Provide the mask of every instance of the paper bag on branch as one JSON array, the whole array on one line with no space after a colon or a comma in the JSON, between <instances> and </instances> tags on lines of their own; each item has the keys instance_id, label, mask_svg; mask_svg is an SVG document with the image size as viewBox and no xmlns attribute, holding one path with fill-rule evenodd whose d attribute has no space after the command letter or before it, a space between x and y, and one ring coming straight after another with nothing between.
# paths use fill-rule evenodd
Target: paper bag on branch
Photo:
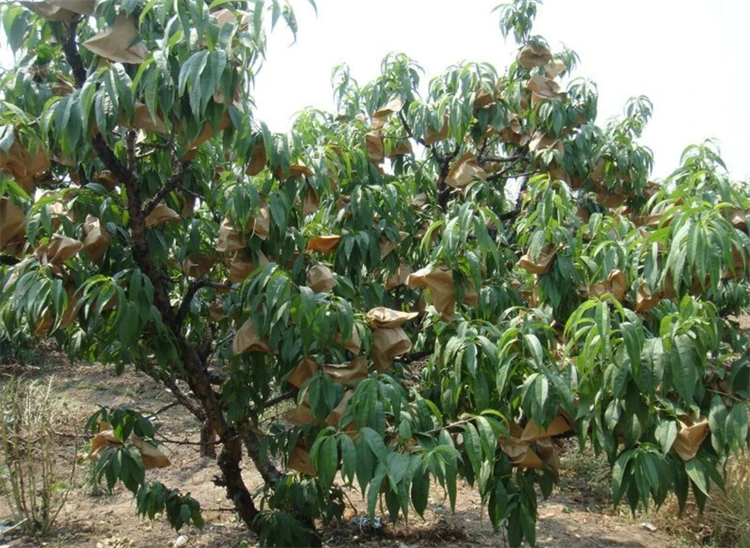
<instances>
[{"instance_id":1,"label":"paper bag on branch","mask_svg":"<svg viewBox=\"0 0 750 548\"><path fill-rule=\"evenodd\" d=\"M563 416L558 415L546 428L542 427L536 423L533 419L529 419L521 434L520 440L524 442L531 442L560 435L570 431L573 428Z\"/></svg>"},{"instance_id":2,"label":"paper bag on branch","mask_svg":"<svg viewBox=\"0 0 750 548\"><path fill-rule=\"evenodd\" d=\"M544 464L538 455L534 451L529 444L513 439L502 439L500 443L501 448L508 457L513 465L521 468L532 469L542 469Z\"/></svg>"},{"instance_id":3,"label":"paper bag on branch","mask_svg":"<svg viewBox=\"0 0 750 548\"><path fill-rule=\"evenodd\" d=\"M288 467L301 473L313 476L317 476L317 471L310 461L309 456L309 452L304 447L297 445L292 450L288 462Z\"/></svg>"},{"instance_id":4,"label":"paper bag on branch","mask_svg":"<svg viewBox=\"0 0 750 548\"><path fill-rule=\"evenodd\" d=\"M476 91L474 95L473 108L475 110L481 109L490 105L494 103L495 99L492 93L483 88L481 88Z\"/></svg>"},{"instance_id":5,"label":"paper bag on branch","mask_svg":"<svg viewBox=\"0 0 750 548\"><path fill-rule=\"evenodd\" d=\"M672 447L682 460L686 461L690 460L696 456L701 445L708 435L709 429L708 419L704 419L696 424L687 424L681 420L679 421L680 429L675 439Z\"/></svg>"},{"instance_id":6,"label":"paper bag on branch","mask_svg":"<svg viewBox=\"0 0 750 548\"><path fill-rule=\"evenodd\" d=\"M621 271L616 269L610 273L606 281L599 282L588 287L588 292L589 296L600 298L605 294L609 293L613 295L618 301L622 301L627 290L627 280L624 273Z\"/></svg>"},{"instance_id":7,"label":"paper bag on branch","mask_svg":"<svg viewBox=\"0 0 750 548\"><path fill-rule=\"evenodd\" d=\"M408 265L400 264L396 272L386 280L385 286L385 290L388 291L405 284L408 277L412 272Z\"/></svg>"},{"instance_id":8,"label":"paper bag on branch","mask_svg":"<svg viewBox=\"0 0 750 548\"><path fill-rule=\"evenodd\" d=\"M261 340L258 334L252 318L248 318L236 333L232 345L233 353L237 355L248 352L256 352L271 353L271 349L267 340Z\"/></svg>"},{"instance_id":9,"label":"paper bag on branch","mask_svg":"<svg viewBox=\"0 0 750 548\"><path fill-rule=\"evenodd\" d=\"M523 147L530 139L524 134L520 119L515 114L509 120L508 125L499 132L499 136L503 142L516 144Z\"/></svg>"},{"instance_id":10,"label":"paper bag on branch","mask_svg":"<svg viewBox=\"0 0 750 548\"><path fill-rule=\"evenodd\" d=\"M446 322L453 318L456 301L456 292L452 272L447 266L428 266L409 275L406 281L407 286L413 288L425 288L430 290L433 306ZM473 287L466 287L464 293L464 302L469 305L476 305L478 298L477 294Z\"/></svg>"},{"instance_id":11,"label":"paper bag on branch","mask_svg":"<svg viewBox=\"0 0 750 548\"><path fill-rule=\"evenodd\" d=\"M373 328L392 328L401 327L410 320L418 316L418 312L404 312L391 309L384 307L377 307L368 311L367 316L368 324Z\"/></svg>"},{"instance_id":12,"label":"paper bag on branch","mask_svg":"<svg viewBox=\"0 0 750 548\"><path fill-rule=\"evenodd\" d=\"M15 239L22 238L25 232L25 217L22 209L14 203L9 198L5 197L0 200L0 249L5 249L6 246Z\"/></svg>"},{"instance_id":13,"label":"paper bag on branch","mask_svg":"<svg viewBox=\"0 0 750 548\"><path fill-rule=\"evenodd\" d=\"M218 322L227 317L224 311L223 307L221 303L212 303L209 307L209 319L214 322Z\"/></svg>"},{"instance_id":14,"label":"paper bag on branch","mask_svg":"<svg viewBox=\"0 0 750 548\"><path fill-rule=\"evenodd\" d=\"M256 175L262 171L266 165L267 157L264 142L258 142L253 148L246 172L247 175L252 176Z\"/></svg>"},{"instance_id":15,"label":"paper bag on branch","mask_svg":"<svg viewBox=\"0 0 750 548\"><path fill-rule=\"evenodd\" d=\"M325 425L337 427L345 413L349 403L354 393L354 390L346 390L342 399L330 414L325 418Z\"/></svg>"},{"instance_id":16,"label":"paper bag on branch","mask_svg":"<svg viewBox=\"0 0 750 548\"><path fill-rule=\"evenodd\" d=\"M308 251L314 251L322 253L330 253L334 251L338 245L342 237L338 235L327 235L315 237L308 241L307 248Z\"/></svg>"},{"instance_id":17,"label":"paper bag on branch","mask_svg":"<svg viewBox=\"0 0 750 548\"><path fill-rule=\"evenodd\" d=\"M361 347L361 339L357 328L354 326L352 330L352 335L350 339L343 345L345 349L351 352L356 355L360 353ZM340 333L337 333L334 338L334 343L342 346L342 337Z\"/></svg>"},{"instance_id":18,"label":"paper bag on branch","mask_svg":"<svg viewBox=\"0 0 750 548\"><path fill-rule=\"evenodd\" d=\"M526 252L517 263L517 266L532 274L541 275L546 274L550 269L556 256L557 249L555 245L550 243L545 245L541 251L538 259L534 260L531 256L530 251Z\"/></svg>"},{"instance_id":19,"label":"paper bag on branch","mask_svg":"<svg viewBox=\"0 0 750 548\"><path fill-rule=\"evenodd\" d=\"M313 188L309 184L306 187L305 197L303 201L303 208L302 206L303 217L314 214L318 210L320 206L320 202L318 197L316 193Z\"/></svg>"},{"instance_id":20,"label":"paper bag on branch","mask_svg":"<svg viewBox=\"0 0 750 548\"><path fill-rule=\"evenodd\" d=\"M177 196L180 207L180 216L184 218L192 216L195 208L196 202L196 196L188 193L177 192Z\"/></svg>"},{"instance_id":21,"label":"paper bag on branch","mask_svg":"<svg viewBox=\"0 0 750 548\"><path fill-rule=\"evenodd\" d=\"M380 255L381 259L385 257L394 250L395 250L398 245L383 235L379 241ZM408 233L403 231L399 231L399 242L405 240L409 235Z\"/></svg>"},{"instance_id":22,"label":"paper bag on branch","mask_svg":"<svg viewBox=\"0 0 750 548\"><path fill-rule=\"evenodd\" d=\"M84 244L81 242L63 235L55 234L46 245L44 244L36 249L35 254L42 263L60 263L73 257L82 249Z\"/></svg>"},{"instance_id":23,"label":"paper bag on branch","mask_svg":"<svg viewBox=\"0 0 750 548\"><path fill-rule=\"evenodd\" d=\"M32 12L49 21L62 22L71 22L77 15L73 12L53 5L51 1L22 1L21 4Z\"/></svg>"},{"instance_id":24,"label":"paper bag on branch","mask_svg":"<svg viewBox=\"0 0 750 548\"><path fill-rule=\"evenodd\" d=\"M402 139L394 138L389 140L390 146L388 149L387 157L392 158L409 154L413 152L410 140L408 139Z\"/></svg>"},{"instance_id":25,"label":"paper bag on branch","mask_svg":"<svg viewBox=\"0 0 750 548\"><path fill-rule=\"evenodd\" d=\"M371 358L377 371L382 374L390 368L395 358L408 352L412 348L412 343L403 328L399 327L393 328L378 328L373 330L373 341L371 353Z\"/></svg>"},{"instance_id":26,"label":"paper bag on branch","mask_svg":"<svg viewBox=\"0 0 750 548\"><path fill-rule=\"evenodd\" d=\"M48 170L50 166L48 156L42 147L38 146L36 151L33 155L29 153L25 147L16 139L11 146L8 152L0 150L0 171L8 177L13 179L29 194L33 194L35 187L35 176Z\"/></svg>"},{"instance_id":27,"label":"paper bag on branch","mask_svg":"<svg viewBox=\"0 0 750 548\"><path fill-rule=\"evenodd\" d=\"M544 70L547 77L553 79L563 73L567 68L565 64L562 60L557 59L548 63L544 66Z\"/></svg>"},{"instance_id":28,"label":"paper bag on branch","mask_svg":"<svg viewBox=\"0 0 750 548\"><path fill-rule=\"evenodd\" d=\"M96 4L96 0L49 0L48 4L82 15L94 15Z\"/></svg>"},{"instance_id":29,"label":"paper bag on branch","mask_svg":"<svg viewBox=\"0 0 750 548\"><path fill-rule=\"evenodd\" d=\"M331 270L325 265L318 264L310 267L307 272L306 277L306 285L316 293L326 293L331 291L336 285L336 280Z\"/></svg>"},{"instance_id":30,"label":"paper bag on branch","mask_svg":"<svg viewBox=\"0 0 750 548\"><path fill-rule=\"evenodd\" d=\"M245 244L244 235L234 227L231 221L227 218L222 220L219 231L219 236L215 247L216 251L223 252L234 252L245 248Z\"/></svg>"},{"instance_id":31,"label":"paper bag on branch","mask_svg":"<svg viewBox=\"0 0 750 548\"><path fill-rule=\"evenodd\" d=\"M198 136L191 144L185 147L188 151L182 158L183 161L189 161L195 156L197 148L205 142L214 137L216 134L221 132L228 128L232 125L232 121L228 111L225 111L215 131L211 124L207 122Z\"/></svg>"},{"instance_id":32,"label":"paper bag on branch","mask_svg":"<svg viewBox=\"0 0 750 548\"><path fill-rule=\"evenodd\" d=\"M87 253L90 259L95 262L102 258L110 243L110 236L107 230L101 224L99 219L89 214L87 216L83 226L85 236L83 244L83 248Z\"/></svg>"},{"instance_id":33,"label":"paper bag on branch","mask_svg":"<svg viewBox=\"0 0 750 548\"><path fill-rule=\"evenodd\" d=\"M201 278L210 272L217 260L217 257L199 254L190 254L183 260L182 267L183 272L187 275L194 278Z\"/></svg>"},{"instance_id":34,"label":"paper bag on branch","mask_svg":"<svg viewBox=\"0 0 750 548\"><path fill-rule=\"evenodd\" d=\"M118 15L113 26L85 41L82 45L94 53L112 61L131 64L141 64L149 54L146 44L141 41L136 42L138 35L137 18Z\"/></svg>"},{"instance_id":35,"label":"paper bag on branch","mask_svg":"<svg viewBox=\"0 0 750 548\"><path fill-rule=\"evenodd\" d=\"M149 132L164 134L167 134L167 129L164 123L160 118L153 116L146 105L140 102L135 102L134 111L133 128L140 129Z\"/></svg>"},{"instance_id":36,"label":"paper bag on branch","mask_svg":"<svg viewBox=\"0 0 750 548\"><path fill-rule=\"evenodd\" d=\"M662 301L662 296L657 292L651 294L646 283L644 281L636 292L636 304L635 311L639 313L647 312L657 306Z\"/></svg>"},{"instance_id":37,"label":"paper bag on branch","mask_svg":"<svg viewBox=\"0 0 750 548\"><path fill-rule=\"evenodd\" d=\"M235 254L231 263L230 264L228 277L231 283L240 283L246 279L256 269L269 263L268 259L262 251L257 251L257 260L245 260L247 253L240 251Z\"/></svg>"},{"instance_id":38,"label":"paper bag on branch","mask_svg":"<svg viewBox=\"0 0 750 548\"><path fill-rule=\"evenodd\" d=\"M476 180L486 181L487 174L479 165L476 158L471 152L467 152L453 164L449 171L445 180L446 184L454 188L462 188Z\"/></svg>"},{"instance_id":39,"label":"paper bag on branch","mask_svg":"<svg viewBox=\"0 0 750 548\"><path fill-rule=\"evenodd\" d=\"M181 218L178 213L162 203L159 203L146 218L145 221L146 227L149 228L171 222L172 223L178 223Z\"/></svg>"},{"instance_id":40,"label":"paper bag on branch","mask_svg":"<svg viewBox=\"0 0 750 548\"><path fill-rule=\"evenodd\" d=\"M382 108L373 113L372 118L372 127L376 130L383 128L388 117L392 114L401 111L403 107L403 102L399 96L395 96Z\"/></svg>"},{"instance_id":41,"label":"paper bag on branch","mask_svg":"<svg viewBox=\"0 0 750 548\"><path fill-rule=\"evenodd\" d=\"M526 69L531 69L536 67L545 65L552 60L552 55L549 49L545 45L532 41L522 47L517 58L519 65Z\"/></svg>"},{"instance_id":42,"label":"paper bag on branch","mask_svg":"<svg viewBox=\"0 0 750 548\"><path fill-rule=\"evenodd\" d=\"M383 160L385 156L383 139L380 130L367 133L365 137L367 154L369 161L379 165Z\"/></svg>"},{"instance_id":43,"label":"paper bag on branch","mask_svg":"<svg viewBox=\"0 0 750 548\"><path fill-rule=\"evenodd\" d=\"M359 356L347 364L331 364L323 365L323 370L325 375L335 382L349 386L352 386L367 377L367 359L363 356Z\"/></svg>"},{"instance_id":44,"label":"paper bag on branch","mask_svg":"<svg viewBox=\"0 0 750 548\"><path fill-rule=\"evenodd\" d=\"M100 184L110 191L116 188L120 181L108 170L103 170L96 173L92 176L92 181L96 183Z\"/></svg>"},{"instance_id":45,"label":"paper bag on branch","mask_svg":"<svg viewBox=\"0 0 750 548\"><path fill-rule=\"evenodd\" d=\"M315 375L320 368L317 362L311 358L302 359L288 377L287 382L300 389L304 383L311 377Z\"/></svg>"},{"instance_id":46,"label":"paper bag on branch","mask_svg":"<svg viewBox=\"0 0 750 548\"><path fill-rule=\"evenodd\" d=\"M155 446L131 434L130 441L141 453L143 463L146 470L165 467L171 464L169 459ZM93 460L98 460L107 448L124 445L115 436L111 426L105 423L100 423L100 432L92 439L91 450L89 457Z\"/></svg>"},{"instance_id":47,"label":"paper bag on branch","mask_svg":"<svg viewBox=\"0 0 750 548\"><path fill-rule=\"evenodd\" d=\"M747 232L747 212L744 211L738 208L732 208L729 210L728 217L729 221L735 229L745 232Z\"/></svg>"},{"instance_id":48,"label":"paper bag on branch","mask_svg":"<svg viewBox=\"0 0 750 548\"><path fill-rule=\"evenodd\" d=\"M542 439L537 441L536 445L537 452L544 465L549 466L555 475L559 477L560 467L560 459L558 447L549 439Z\"/></svg>"},{"instance_id":49,"label":"paper bag on branch","mask_svg":"<svg viewBox=\"0 0 750 548\"><path fill-rule=\"evenodd\" d=\"M284 413L284 419L296 426L301 426L319 423L314 418L310 407L308 401L304 401L300 404L291 410Z\"/></svg>"},{"instance_id":50,"label":"paper bag on branch","mask_svg":"<svg viewBox=\"0 0 750 548\"><path fill-rule=\"evenodd\" d=\"M566 98L566 93L560 91L560 85L555 81L549 78L537 74L531 77L527 85L527 89L531 92L531 104L532 108L535 107L538 102L545 100L557 100Z\"/></svg>"},{"instance_id":51,"label":"paper bag on branch","mask_svg":"<svg viewBox=\"0 0 750 548\"><path fill-rule=\"evenodd\" d=\"M262 240L266 240L270 231L271 218L269 206L265 201L261 200L258 213L249 221L252 225L253 234L260 238Z\"/></svg>"},{"instance_id":52,"label":"paper bag on branch","mask_svg":"<svg viewBox=\"0 0 750 548\"><path fill-rule=\"evenodd\" d=\"M450 116L448 110L444 114L442 128L438 131L430 125L427 129L424 136L424 141L427 146L430 146L447 138L449 134L449 126Z\"/></svg>"},{"instance_id":53,"label":"paper bag on branch","mask_svg":"<svg viewBox=\"0 0 750 548\"><path fill-rule=\"evenodd\" d=\"M541 132L537 131L532 138L529 144L529 151L535 152L550 148L557 152L559 156L564 155L564 146L561 139L554 139L546 135Z\"/></svg>"},{"instance_id":54,"label":"paper bag on branch","mask_svg":"<svg viewBox=\"0 0 750 548\"><path fill-rule=\"evenodd\" d=\"M426 193L418 193L411 201L411 206L418 209L424 207L428 202L428 197Z\"/></svg>"}]
</instances>

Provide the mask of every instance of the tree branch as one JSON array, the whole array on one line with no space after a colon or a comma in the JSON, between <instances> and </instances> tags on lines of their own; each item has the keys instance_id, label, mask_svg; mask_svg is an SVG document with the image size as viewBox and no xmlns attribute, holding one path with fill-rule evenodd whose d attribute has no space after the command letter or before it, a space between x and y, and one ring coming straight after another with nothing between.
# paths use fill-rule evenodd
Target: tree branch
<instances>
[{"instance_id":1,"label":"tree branch","mask_svg":"<svg viewBox=\"0 0 750 548\"><path fill-rule=\"evenodd\" d=\"M186 163L177 174L172 177L154 196L144 207L143 215L148 216L165 197L171 192L175 190L182 185L185 176L189 169L190 164Z\"/></svg>"}]
</instances>

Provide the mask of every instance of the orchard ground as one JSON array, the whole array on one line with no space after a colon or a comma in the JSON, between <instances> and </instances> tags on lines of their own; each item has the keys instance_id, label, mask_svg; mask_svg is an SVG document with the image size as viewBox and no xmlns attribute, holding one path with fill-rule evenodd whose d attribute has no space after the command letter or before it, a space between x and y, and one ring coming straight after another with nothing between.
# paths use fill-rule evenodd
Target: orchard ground
<instances>
[{"instance_id":1,"label":"orchard ground","mask_svg":"<svg viewBox=\"0 0 750 548\"><path fill-rule=\"evenodd\" d=\"M0 544L9 548L56 547L87 548L170 547L181 534L187 536L187 547L250 547L256 544L255 538L236 519L222 488L214 485L213 480L220 472L214 460L200 457L197 444L201 427L177 407L159 414L164 448L172 463L168 468L148 471L147 480L158 480L190 493L201 502L206 524L204 530L184 529L176 534L162 518L151 523L136 516L133 496L119 484L111 495L102 490L97 494L90 481L90 463L79 463L73 488L59 519L55 534L42 539L4 537ZM580 454L574 444L569 443L563 455L562 478L549 500L540 503L537 530L538 546L546 548L575 546L579 548L688 548L710 543L710 526L689 510L681 519L676 516L676 504L668 503L661 510L632 517L625 507L613 510L609 493L609 470L605 462L588 453ZM344 522L327 530L324 539L328 547L365 546L371 547L506 546L502 534L495 534L481 507L478 491L463 483L459 488L455 514L451 513L448 501L436 496L443 491L434 488L424 520L411 515L408 526L401 521L393 526L382 511L381 526L373 527L366 521L366 503L356 489L348 492L349 500ZM79 428L77 432L61 432L62 453L73 455L75 435L80 434L87 419L99 406L136 406L146 412L153 412L172 402L170 394L148 376L129 370L117 377L113 368L99 365L71 364L51 348L36 349L29 365L3 364L2 375L23 373L27 378L53 379L54 392L62 398ZM261 488L263 481L251 465L246 465L244 477L251 491ZM7 499L0 498L0 523L12 519ZM750 317L740 320L746 329L750 329Z\"/></svg>"}]
</instances>

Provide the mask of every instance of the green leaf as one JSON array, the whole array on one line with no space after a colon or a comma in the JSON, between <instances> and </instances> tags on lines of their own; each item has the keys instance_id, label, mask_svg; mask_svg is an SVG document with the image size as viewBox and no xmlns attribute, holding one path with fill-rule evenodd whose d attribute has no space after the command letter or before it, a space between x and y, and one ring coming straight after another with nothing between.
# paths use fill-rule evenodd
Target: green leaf
<instances>
[{"instance_id":1,"label":"green leaf","mask_svg":"<svg viewBox=\"0 0 750 548\"><path fill-rule=\"evenodd\" d=\"M707 476L705 468L702 462L697 458L693 458L685 463L685 469L689 477L692 481L695 487L697 487L701 492L707 496L709 495L709 488Z\"/></svg>"},{"instance_id":2,"label":"green leaf","mask_svg":"<svg viewBox=\"0 0 750 548\"><path fill-rule=\"evenodd\" d=\"M364 427L359 430L366 442L379 461L383 464L387 463L388 451L381 435L371 428L367 427Z\"/></svg>"},{"instance_id":3,"label":"green leaf","mask_svg":"<svg viewBox=\"0 0 750 548\"><path fill-rule=\"evenodd\" d=\"M338 466L338 452L337 441L333 436L329 436L322 443L317 456L317 468L322 486L326 489L329 489L335 476Z\"/></svg>"},{"instance_id":4,"label":"green leaf","mask_svg":"<svg viewBox=\"0 0 750 548\"><path fill-rule=\"evenodd\" d=\"M672 382L679 395L686 401L692 401L699 374L700 358L694 341L689 335L681 334L674 337L673 343L674 345L670 357L670 362L672 377Z\"/></svg>"}]
</instances>

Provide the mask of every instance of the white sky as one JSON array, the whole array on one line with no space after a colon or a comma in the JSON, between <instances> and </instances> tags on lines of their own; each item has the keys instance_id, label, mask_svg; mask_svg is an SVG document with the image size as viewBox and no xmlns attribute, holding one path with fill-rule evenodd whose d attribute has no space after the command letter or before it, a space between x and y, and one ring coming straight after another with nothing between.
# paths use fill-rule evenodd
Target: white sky
<instances>
[{"instance_id":1,"label":"white sky","mask_svg":"<svg viewBox=\"0 0 750 548\"><path fill-rule=\"evenodd\" d=\"M654 116L641 140L655 152L655 177L663 177L677 166L683 147L710 137L719 138L723 157L733 177L750 180L750 0L546 0L539 10L534 32L545 37L556 50L564 43L582 58L575 75L593 79L599 86L599 123L620 112L630 96L645 94L654 102ZM278 29L270 36L267 61L257 80L255 97L259 116L274 131L288 131L294 114L307 106L333 110L331 71L336 64L346 62L361 85L378 75L382 58L389 52L404 52L426 69L425 82L452 64L462 61L490 61L501 71L511 62L516 50L511 38L506 44L498 29L498 14L489 12L502 0L464 0L460 2L444 0L318 0L318 17L305 1L294 0L299 26L298 42L290 48L291 36L285 29Z\"/></svg>"}]
</instances>

